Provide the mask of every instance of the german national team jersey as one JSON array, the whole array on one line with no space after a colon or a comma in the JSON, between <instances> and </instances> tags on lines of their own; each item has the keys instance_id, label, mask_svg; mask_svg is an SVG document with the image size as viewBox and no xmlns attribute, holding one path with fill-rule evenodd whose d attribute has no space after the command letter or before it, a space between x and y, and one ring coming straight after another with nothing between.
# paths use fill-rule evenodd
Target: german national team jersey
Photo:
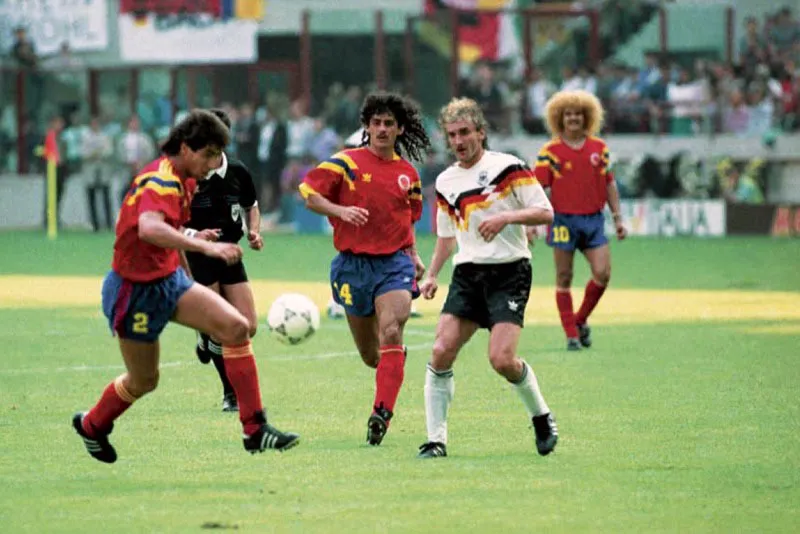
<instances>
[{"instance_id":1,"label":"german national team jersey","mask_svg":"<svg viewBox=\"0 0 800 534\"><path fill-rule=\"evenodd\" d=\"M123 278L135 282L148 282L168 276L176 270L180 263L178 250L164 248L142 241L139 237L138 221L140 214L150 211L163 213L167 224L178 229L188 220L191 201L195 186L195 180L179 177L167 157L161 157L144 167L141 173L135 177L123 201L116 227L116 236L112 269Z\"/></svg>"},{"instance_id":2,"label":"german national team jersey","mask_svg":"<svg viewBox=\"0 0 800 534\"><path fill-rule=\"evenodd\" d=\"M252 177L246 166L238 160L230 159L223 153L221 167L210 172L207 179L197 181L197 188L191 204L191 218L185 226L196 230L213 229L221 229L221 234L219 240L223 242L236 243L242 238L246 229L246 210L256 205L256 193Z\"/></svg>"},{"instance_id":3,"label":"german national team jersey","mask_svg":"<svg viewBox=\"0 0 800 534\"><path fill-rule=\"evenodd\" d=\"M366 147L341 151L320 164L307 174L299 188L304 199L316 193L338 205L363 207L369 211L368 223L360 227L345 222L338 218L330 218L334 233L334 246L338 251L359 254L384 255L393 253L413 245L414 237L413 223L421 218L422 208L421 183L418 174L411 164L396 154L392 160L384 160L375 155Z\"/></svg>"},{"instance_id":4,"label":"german national team jersey","mask_svg":"<svg viewBox=\"0 0 800 534\"><path fill-rule=\"evenodd\" d=\"M570 214L590 214L602 211L607 201L607 185L614 179L609 169L609 151L604 141L595 137L588 137L580 149L574 149L558 138L546 143L539 153L535 168L535 175L542 186L551 188L550 199L556 213Z\"/></svg>"},{"instance_id":5,"label":"german national team jersey","mask_svg":"<svg viewBox=\"0 0 800 534\"><path fill-rule=\"evenodd\" d=\"M457 237L458 251L453 260L454 266L465 263L488 264L508 263L531 256L523 225L515 224L508 225L489 242L485 241L478 231L479 224L489 216L505 212L535 207L552 210L550 202L528 166L517 158L500 152L486 151L480 160L470 168L466 169L454 164L439 175L436 181L437 209L437 233L439 237Z\"/></svg>"}]
</instances>

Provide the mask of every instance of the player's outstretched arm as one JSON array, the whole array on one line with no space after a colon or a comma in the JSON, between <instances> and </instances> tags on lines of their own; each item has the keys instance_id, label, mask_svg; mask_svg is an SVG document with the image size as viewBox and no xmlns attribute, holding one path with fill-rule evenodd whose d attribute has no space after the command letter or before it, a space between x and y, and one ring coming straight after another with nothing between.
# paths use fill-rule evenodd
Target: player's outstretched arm
<instances>
[{"instance_id":1,"label":"player's outstretched arm","mask_svg":"<svg viewBox=\"0 0 800 534\"><path fill-rule=\"evenodd\" d=\"M322 215L334 218L339 218L346 222L357 226L361 226L367 223L369 215L369 211L364 208L356 206L343 206L332 202L319 194L311 194L305 198L305 204L308 209Z\"/></svg>"},{"instance_id":2,"label":"player's outstretched arm","mask_svg":"<svg viewBox=\"0 0 800 534\"><path fill-rule=\"evenodd\" d=\"M438 286L436 279L443 266L452 254L456 247L456 237L438 237L434 249L429 268L424 280L420 285L420 291L424 298L431 299L435 296Z\"/></svg>"},{"instance_id":3,"label":"player's outstretched arm","mask_svg":"<svg viewBox=\"0 0 800 534\"><path fill-rule=\"evenodd\" d=\"M141 240L160 247L196 252L221 259L230 264L234 263L240 259L242 254L241 248L237 245L228 243L215 243L186 235L165 222L163 213L155 211L147 211L140 214L138 221L138 235Z\"/></svg>"}]
</instances>

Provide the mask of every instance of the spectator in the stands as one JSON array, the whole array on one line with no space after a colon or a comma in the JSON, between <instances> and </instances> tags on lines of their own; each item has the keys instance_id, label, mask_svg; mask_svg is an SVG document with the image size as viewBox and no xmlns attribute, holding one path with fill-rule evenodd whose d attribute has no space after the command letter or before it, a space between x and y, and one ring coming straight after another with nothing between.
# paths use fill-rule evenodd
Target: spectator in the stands
<instances>
[{"instance_id":1,"label":"spectator in the stands","mask_svg":"<svg viewBox=\"0 0 800 534\"><path fill-rule=\"evenodd\" d=\"M545 113L545 106L548 100L556 91L556 86L550 81L543 76L541 70L536 67L532 67L530 74L530 80L526 89L524 104L523 119L523 127L529 133L535 135L540 135L545 134L546 130L544 121Z\"/></svg>"}]
</instances>

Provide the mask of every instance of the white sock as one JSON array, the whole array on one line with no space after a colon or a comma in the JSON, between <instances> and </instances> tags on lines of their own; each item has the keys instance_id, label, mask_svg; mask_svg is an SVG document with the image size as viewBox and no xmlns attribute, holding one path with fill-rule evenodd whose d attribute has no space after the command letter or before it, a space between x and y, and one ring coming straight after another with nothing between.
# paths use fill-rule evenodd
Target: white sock
<instances>
[{"instance_id":1,"label":"white sock","mask_svg":"<svg viewBox=\"0 0 800 534\"><path fill-rule=\"evenodd\" d=\"M549 413L550 409L545 401L539 388L537 379L531 367L523 359L523 374L518 382L512 383L517 392L524 404L531 417Z\"/></svg>"},{"instance_id":2,"label":"white sock","mask_svg":"<svg viewBox=\"0 0 800 534\"><path fill-rule=\"evenodd\" d=\"M454 395L454 381L452 369L444 371L435 371L428 363L426 373L424 391L428 442L434 442L447 443L447 416L449 405Z\"/></svg>"},{"instance_id":3,"label":"white sock","mask_svg":"<svg viewBox=\"0 0 800 534\"><path fill-rule=\"evenodd\" d=\"M221 344L217 343L213 339L209 337L208 344L208 349L212 354L222 356L223 353Z\"/></svg>"}]
</instances>

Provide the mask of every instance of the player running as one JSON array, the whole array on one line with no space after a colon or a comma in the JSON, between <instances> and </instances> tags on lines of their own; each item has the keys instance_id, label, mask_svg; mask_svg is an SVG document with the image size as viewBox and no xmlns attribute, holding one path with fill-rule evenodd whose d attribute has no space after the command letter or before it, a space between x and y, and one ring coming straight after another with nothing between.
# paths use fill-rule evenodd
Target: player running
<instances>
[{"instance_id":1,"label":"player running","mask_svg":"<svg viewBox=\"0 0 800 534\"><path fill-rule=\"evenodd\" d=\"M609 169L609 151L604 141L596 136L603 124L604 111L599 100L587 91L557 92L546 104L546 125L554 138L539 151L534 173L543 187L550 188L550 197L555 213L554 220L548 231L547 242L553 249L556 271L556 301L562 325L567 337L567 349L573 351L592 346L591 331L587 321L603 294L609 282L611 268L608 241L604 229L603 207L609 204L618 240L624 240L627 234L620 211L619 193L613 176ZM575 315L571 293L574 253L576 249L583 253L590 265L592 276L586 286L583 302Z\"/></svg>"},{"instance_id":2,"label":"player running","mask_svg":"<svg viewBox=\"0 0 800 534\"><path fill-rule=\"evenodd\" d=\"M245 234L250 248L257 251L263 248L263 240L259 232L261 222L253 179L248 169L241 161L231 158L223 151L220 156L219 166L211 171L206 180L200 180L192 201L190 219L185 225L184 234L211 241L238 243ZM229 265L224 261L196 252L187 252L186 257L194 280L222 296L248 319L250 339L256 335L258 322L253 294L244 265L241 260ZM213 361L223 387L222 410L226 412L237 412L238 407L235 393L225 371L221 342L199 331L196 352L198 358L203 364ZM232 123L226 112L218 108L210 110L230 129Z\"/></svg>"},{"instance_id":3,"label":"player running","mask_svg":"<svg viewBox=\"0 0 800 534\"><path fill-rule=\"evenodd\" d=\"M376 389L372 412L368 420L367 443L378 446L385 436L404 377L405 350L403 343L403 330L410 314L412 299L419 295L416 283L426 269L415 249L414 223L422 216L421 182L415 168L400 155L420 161L430 145L417 105L394 93L376 93L367 96L362 106L360 117L364 130L361 148L341 151L320 164L305 177L300 189L309 210L328 216L333 228L334 247L340 252L331 263L330 281L335 301L344 307L353 339L364 363L376 370Z\"/></svg>"},{"instance_id":4,"label":"player running","mask_svg":"<svg viewBox=\"0 0 800 534\"><path fill-rule=\"evenodd\" d=\"M532 282L531 264L525 225L549 224L553 218L552 207L529 167L515 156L488 150L486 119L475 101L465 98L453 99L440 113L439 122L457 162L436 178L437 212L437 239L428 273L420 287L423 297L432 300L438 289L436 277L456 247L453 275L438 324L430 363L427 367L424 390L428 441L420 447L419 458L447 457L447 413L454 394L453 366L460 350L480 327L490 330L488 356L493 369L511 383L523 402L532 421L538 453L547 456L554 448L559 438L555 421L542 395L533 369L516 354Z\"/></svg>"},{"instance_id":5,"label":"player running","mask_svg":"<svg viewBox=\"0 0 800 534\"><path fill-rule=\"evenodd\" d=\"M207 288L190 280L181 265L181 251L198 252L231 265L241 260L242 249L234 243L217 243L186 236L179 229L188 218L196 176L205 177L219 159L222 149L229 143L229 131L217 117L208 111L195 110L173 128L162 148L163 156L146 166L134 180L124 199L117 223L112 268L104 280L102 291L102 306L112 331L117 335L126 371L107 386L96 405L87 412L74 414L72 423L90 455L101 462L114 463L118 457L108 438L114 423L135 401L156 388L159 377L160 334L170 320L196 330L207 332L222 343L226 372L238 399L244 449L252 453L268 449L286 450L298 444L300 436L281 432L267 423L262 404L258 376L249 335L250 326L246 317L220 296Z\"/></svg>"}]
</instances>

